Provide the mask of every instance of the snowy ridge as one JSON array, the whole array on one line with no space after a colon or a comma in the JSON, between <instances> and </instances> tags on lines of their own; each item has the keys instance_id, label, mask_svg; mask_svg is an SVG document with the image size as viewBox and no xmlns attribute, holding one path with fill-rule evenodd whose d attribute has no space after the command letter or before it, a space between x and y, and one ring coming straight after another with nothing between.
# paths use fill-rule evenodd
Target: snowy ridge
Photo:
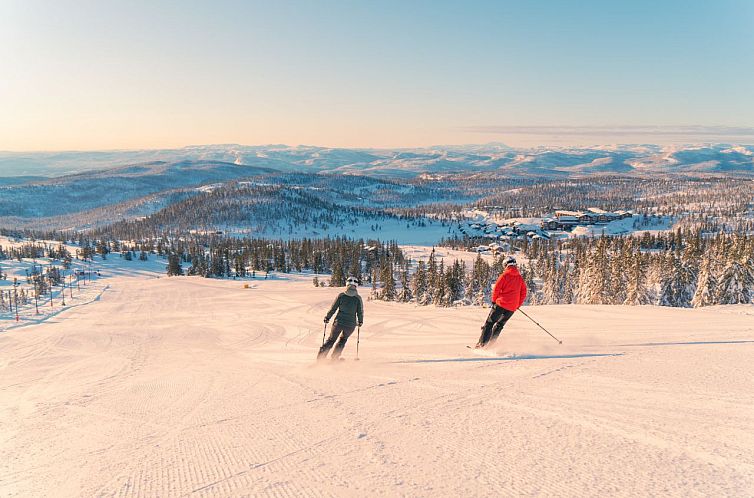
<instances>
[{"instance_id":1,"label":"snowy ridge","mask_svg":"<svg viewBox=\"0 0 754 498\"><path fill-rule=\"evenodd\" d=\"M424 173L445 173L494 171L502 174L547 177L603 173L678 174L719 173L723 174L754 175L754 146L739 144L711 144L680 146L620 145L584 147L543 147L527 149L516 149L493 143L484 145L444 146L408 149L350 149L307 146L268 145L263 146L221 145L192 146L179 149L89 152L29 153L0 152L0 176L20 176L25 175L54 176L138 164L162 162L171 163L186 161L215 162L271 168L283 171L297 171L362 174L398 177L412 177Z\"/></svg>"}]
</instances>

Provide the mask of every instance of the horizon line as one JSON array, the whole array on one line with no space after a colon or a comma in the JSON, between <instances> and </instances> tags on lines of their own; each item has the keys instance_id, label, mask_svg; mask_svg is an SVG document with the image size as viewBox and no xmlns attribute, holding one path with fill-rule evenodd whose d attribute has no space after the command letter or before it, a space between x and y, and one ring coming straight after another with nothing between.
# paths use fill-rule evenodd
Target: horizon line
<instances>
[{"instance_id":1,"label":"horizon line","mask_svg":"<svg viewBox=\"0 0 754 498\"><path fill-rule=\"evenodd\" d=\"M310 148L340 150L385 151L417 150L439 148L483 147L488 146L504 147L516 151L530 150L543 148L564 149L562 148L588 149L612 147L640 147L644 146L667 147L735 146L752 147L754 143L731 141L701 140L690 140L685 142L662 143L656 142L638 142L634 141L593 143L588 145L574 144L551 144L543 143L538 145L524 146L512 146L500 141L439 144L410 146L382 146L378 147L360 146L347 147L309 144L263 143L250 144L234 143L198 143L175 146L151 147L82 148L60 149L0 149L0 154L39 154L94 153L99 152L103 153L180 150L203 147L229 147L233 146L259 148L281 147L288 148ZM521 131L517 134L527 134ZM754 137L754 129L751 136Z\"/></svg>"}]
</instances>

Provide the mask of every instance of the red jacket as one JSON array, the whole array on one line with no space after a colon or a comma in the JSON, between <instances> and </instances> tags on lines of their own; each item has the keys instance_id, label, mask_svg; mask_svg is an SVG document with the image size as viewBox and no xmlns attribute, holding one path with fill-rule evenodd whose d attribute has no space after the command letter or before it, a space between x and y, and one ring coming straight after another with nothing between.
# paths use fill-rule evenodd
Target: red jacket
<instances>
[{"instance_id":1,"label":"red jacket","mask_svg":"<svg viewBox=\"0 0 754 498\"><path fill-rule=\"evenodd\" d=\"M525 283L518 270L515 266L508 266L500 276L495 284L492 297L492 302L509 311L516 311L523 303L527 294L527 288Z\"/></svg>"}]
</instances>

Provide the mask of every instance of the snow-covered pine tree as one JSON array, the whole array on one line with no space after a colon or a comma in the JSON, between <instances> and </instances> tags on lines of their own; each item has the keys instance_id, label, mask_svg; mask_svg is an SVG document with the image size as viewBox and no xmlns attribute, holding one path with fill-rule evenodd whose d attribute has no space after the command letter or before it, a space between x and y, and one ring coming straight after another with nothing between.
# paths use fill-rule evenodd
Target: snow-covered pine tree
<instances>
[{"instance_id":1,"label":"snow-covered pine tree","mask_svg":"<svg viewBox=\"0 0 754 498\"><path fill-rule=\"evenodd\" d=\"M651 300L646 283L647 282L646 269L641 252L637 250L632 257L628 276L627 289L624 304L629 305L643 305L650 304Z\"/></svg>"},{"instance_id":2,"label":"snow-covered pine tree","mask_svg":"<svg viewBox=\"0 0 754 498\"><path fill-rule=\"evenodd\" d=\"M658 303L663 306L684 307L690 307L695 291L696 283L698 278L691 266L684 263L681 258L680 251L667 251L664 259Z\"/></svg>"},{"instance_id":3,"label":"snow-covered pine tree","mask_svg":"<svg viewBox=\"0 0 754 498\"><path fill-rule=\"evenodd\" d=\"M426 265L424 261L419 261L415 272L411 281L412 292L415 300L418 305L424 305L428 304L427 277Z\"/></svg>"},{"instance_id":4,"label":"snow-covered pine tree","mask_svg":"<svg viewBox=\"0 0 754 498\"><path fill-rule=\"evenodd\" d=\"M604 281L602 270L600 266L601 262L596 259L597 254L595 250L585 253L584 262L581 266L581 270L579 274L579 281L577 297L578 303L585 304L602 304L601 297L603 293Z\"/></svg>"},{"instance_id":5,"label":"snow-covered pine tree","mask_svg":"<svg viewBox=\"0 0 754 498\"><path fill-rule=\"evenodd\" d=\"M457 258L446 273L446 279L449 293L448 300L449 305L451 305L455 302L461 300L463 296L463 285L464 283L465 265L461 263Z\"/></svg>"},{"instance_id":6,"label":"snow-covered pine tree","mask_svg":"<svg viewBox=\"0 0 754 498\"><path fill-rule=\"evenodd\" d=\"M427 266L427 281L428 291L432 294L437 286L438 280L438 266L436 261L435 252L434 248L433 248L428 259ZM433 297L430 299L433 300Z\"/></svg>"},{"instance_id":7,"label":"snow-covered pine tree","mask_svg":"<svg viewBox=\"0 0 754 498\"><path fill-rule=\"evenodd\" d=\"M610 238L604 235L598 239L596 247L597 252L596 257L598 263L597 267L598 271L595 277L597 280L596 285L595 304L613 304L614 288L614 283L612 279L610 245Z\"/></svg>"},{"instance_id":8,"label":"snow-covered pine tree","mask_svg":"<svg viewBox=\"0 0 754 498\"><path fill-rule=\"evenodd\" d=\"M524 303L530 304L534 303L533 298L536 294L538 290L536 284L534 280L534 273L531 268L524 264L520 264L519 267L520 272L528 290L526 299Z\"/></svg>"},{"instance_id":9,"label":"snow-covered pine tree","mask_svg":"<svg viewBox=\"0 0 754 498\"><path fill-rule=\"evenodd\" d=\"M449 293L449 290L447 285L447 281L445 277L444 261L441 259L437 272L436 282L434 288L430 287L432 294L432 303L438 306L446 306Z\"/></svg>"},{"instance_id":10,"label":"snow-covered pine tree","mask_svg":"<svg viewBox=\"0 0 754 498\"><path fill-rule=\"evenodd\" d=\"M698 273L696 269L695 264L690 261L687 262L682 259L679 260L678 272L675 279L677 306L684 307L690 307L695 294L698 277Z\"/></svg>"},{"instance_id":11,"label":"snow-covered pine tree","mask_svg":"<svg viewBox=\"0 0 754 498\"><path fill-rule=\"evenodd\" d=\"M576 294L577 290L579 273L578 260L574 258L572 263L570 254L564 262L563 281L563 295L561 301L564 304L572 304L576 302Z\"/></svg>"},{"instance_id":12,"label":"snow-covered pine tree","mask_svg":"<svg viewBox=\"0 0 754 498\"><path fill-rule=\"evenodd\" d=\"M704 258L701 265L697 280L696 289L690 305L696 308L715 304L715 293L717 285L717 281L712 271L711 272L712 263L710 258Z\"/></svg>"},{"instance_id":13,"label":"snow-covered pine tree","mask_svg":"<svg viewBox=\"0 0 754 498\"><path fill-rule=\"evenodd\" d=\"M537 301L541 304L559 304L563 296L563 281L561 277L561 269L558 261L557 253L553 252L552 256L548 260L544 267L542 278L543 283L541 291Z\"/></svg>"},{"instance_id":14,"label":"snow-covered pine tree","mask_svg":"<svg viewBox=\"0 0 754 498\"><path fill-rule=\"evenodd\" d=\"M664 264L660 272L660 286L657 305L673 307L678 306L678 302L676 294L677 287L675 282L677 273L679 272L680 262L672 251L667 251L664 257Z\"/></svg>"},{"instance_id":15,"label":"snow-covered pine tree","mask_svg":"<svg viewBox=\"0 0 754 498\"><path fill-rule=\"evenodd\" d=\"M731 258L724 268L716 287L715 292L715 302L718 304L748 304L752 302L752 296L754 293L754 275L749 267L739 260Z\"/></svg>"},{"instance_id":16,"label":"snow-covered pine tree","mask_svg":"<svg viewBox=\"0 0 754 498\"><path fill-rule=\"evenodd\" d=\"M372 268L371 279L371 286L370 299L379 299L378 282L378 277L376 268Z\"/></svg>"},{"instance_id":17,"label":"snow-covered pine tree","mask_svg":"<svg viewBox=\"0 0 754 498\"><path fill-rule=\"evenodd\" d=\"M412 294L410 284L409 272L408 263L406 262L402 267L400 273L400 280L401 288L398 294L398 301L403 302L409 302L412 298Z\"/></svg>"},{"instance_id":18,"label":"snow-covered pine tree","mask_svg":"<svg viewBox=\"0 0 754 498\"><path fill-rule=\"evenodd\" d=\"M629 283L628 277L632 261L632 242L624 239L618 239L618 253L613 252L609 257L609 278L610 288L607 292L606 300L606 304L623 304L627 298L627 290Z\"/></svg>"},{"instance_id":19,"label":"snow-covered pine tree","mask_svg":"<svg viewBox=\"0 0 754 498\"><path fill-rule=\"evenodd\" d=\"M381 268L380 276L383 283L383 287L381 292L379 298L386 301L394 301L397 295L396 288L396 284L393 272L393 264L391 259L386 258Z\"/></svg>"},{"instance_id":20,"label":"snow-covered pine tree","mask_svg":"<svg viewBox=\"0 0 754 498\"><path fill-rule=\"evenodd\" d=\"M464 281L464 299L470 304L481 304L484 297L482 291L485 286L487 286L488 278L487 274L489 270L489 267L479 253L472 266L471 270L466 273ZM480 299L480 292L482 295Z\"/></svg>"},{"instance_id":21,"label":"snow-covered pine tree","mask_svg":"<svg viewBox=\"0 0 754 498\"><path fill-rule=\"evenodd\" d=\"M474 274L474 269L473 265L471 271L466 272L464 276L464 294L463 298L464 302L469 304L473 304L476 294L478 290L475 286Z\"/></svg>"}]
</instances>

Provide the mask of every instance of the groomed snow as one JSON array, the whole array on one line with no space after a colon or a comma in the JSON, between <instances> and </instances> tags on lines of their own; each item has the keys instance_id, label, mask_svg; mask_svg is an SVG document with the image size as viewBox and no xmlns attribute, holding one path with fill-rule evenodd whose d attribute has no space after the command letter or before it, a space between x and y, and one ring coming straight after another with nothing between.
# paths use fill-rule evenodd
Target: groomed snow
<instances>
[{"instance_id":1,"label":"groomed snow","mask_svg":"<svg viewBox=\"0 0 754 498\"><path fill-rule=\"evenodd\" d=\"M484 357L464 348L475 341L487 310L474 308L449 309L367 301L358 362L354 361L356 336L348 343L345 362L316 365L313 359L322 338L322 318L338 289L314 288L308 279L241 282L202 279L111 276L99 301L64 311L47 322L0 333L0 496L532 496L751 496L754 492L754 308L746 305L695 310L649 307L567 306L529 307L527 311L565 341L561 347L520 314L512 318L496 351Z\"/></svg>"}]
</instances>

